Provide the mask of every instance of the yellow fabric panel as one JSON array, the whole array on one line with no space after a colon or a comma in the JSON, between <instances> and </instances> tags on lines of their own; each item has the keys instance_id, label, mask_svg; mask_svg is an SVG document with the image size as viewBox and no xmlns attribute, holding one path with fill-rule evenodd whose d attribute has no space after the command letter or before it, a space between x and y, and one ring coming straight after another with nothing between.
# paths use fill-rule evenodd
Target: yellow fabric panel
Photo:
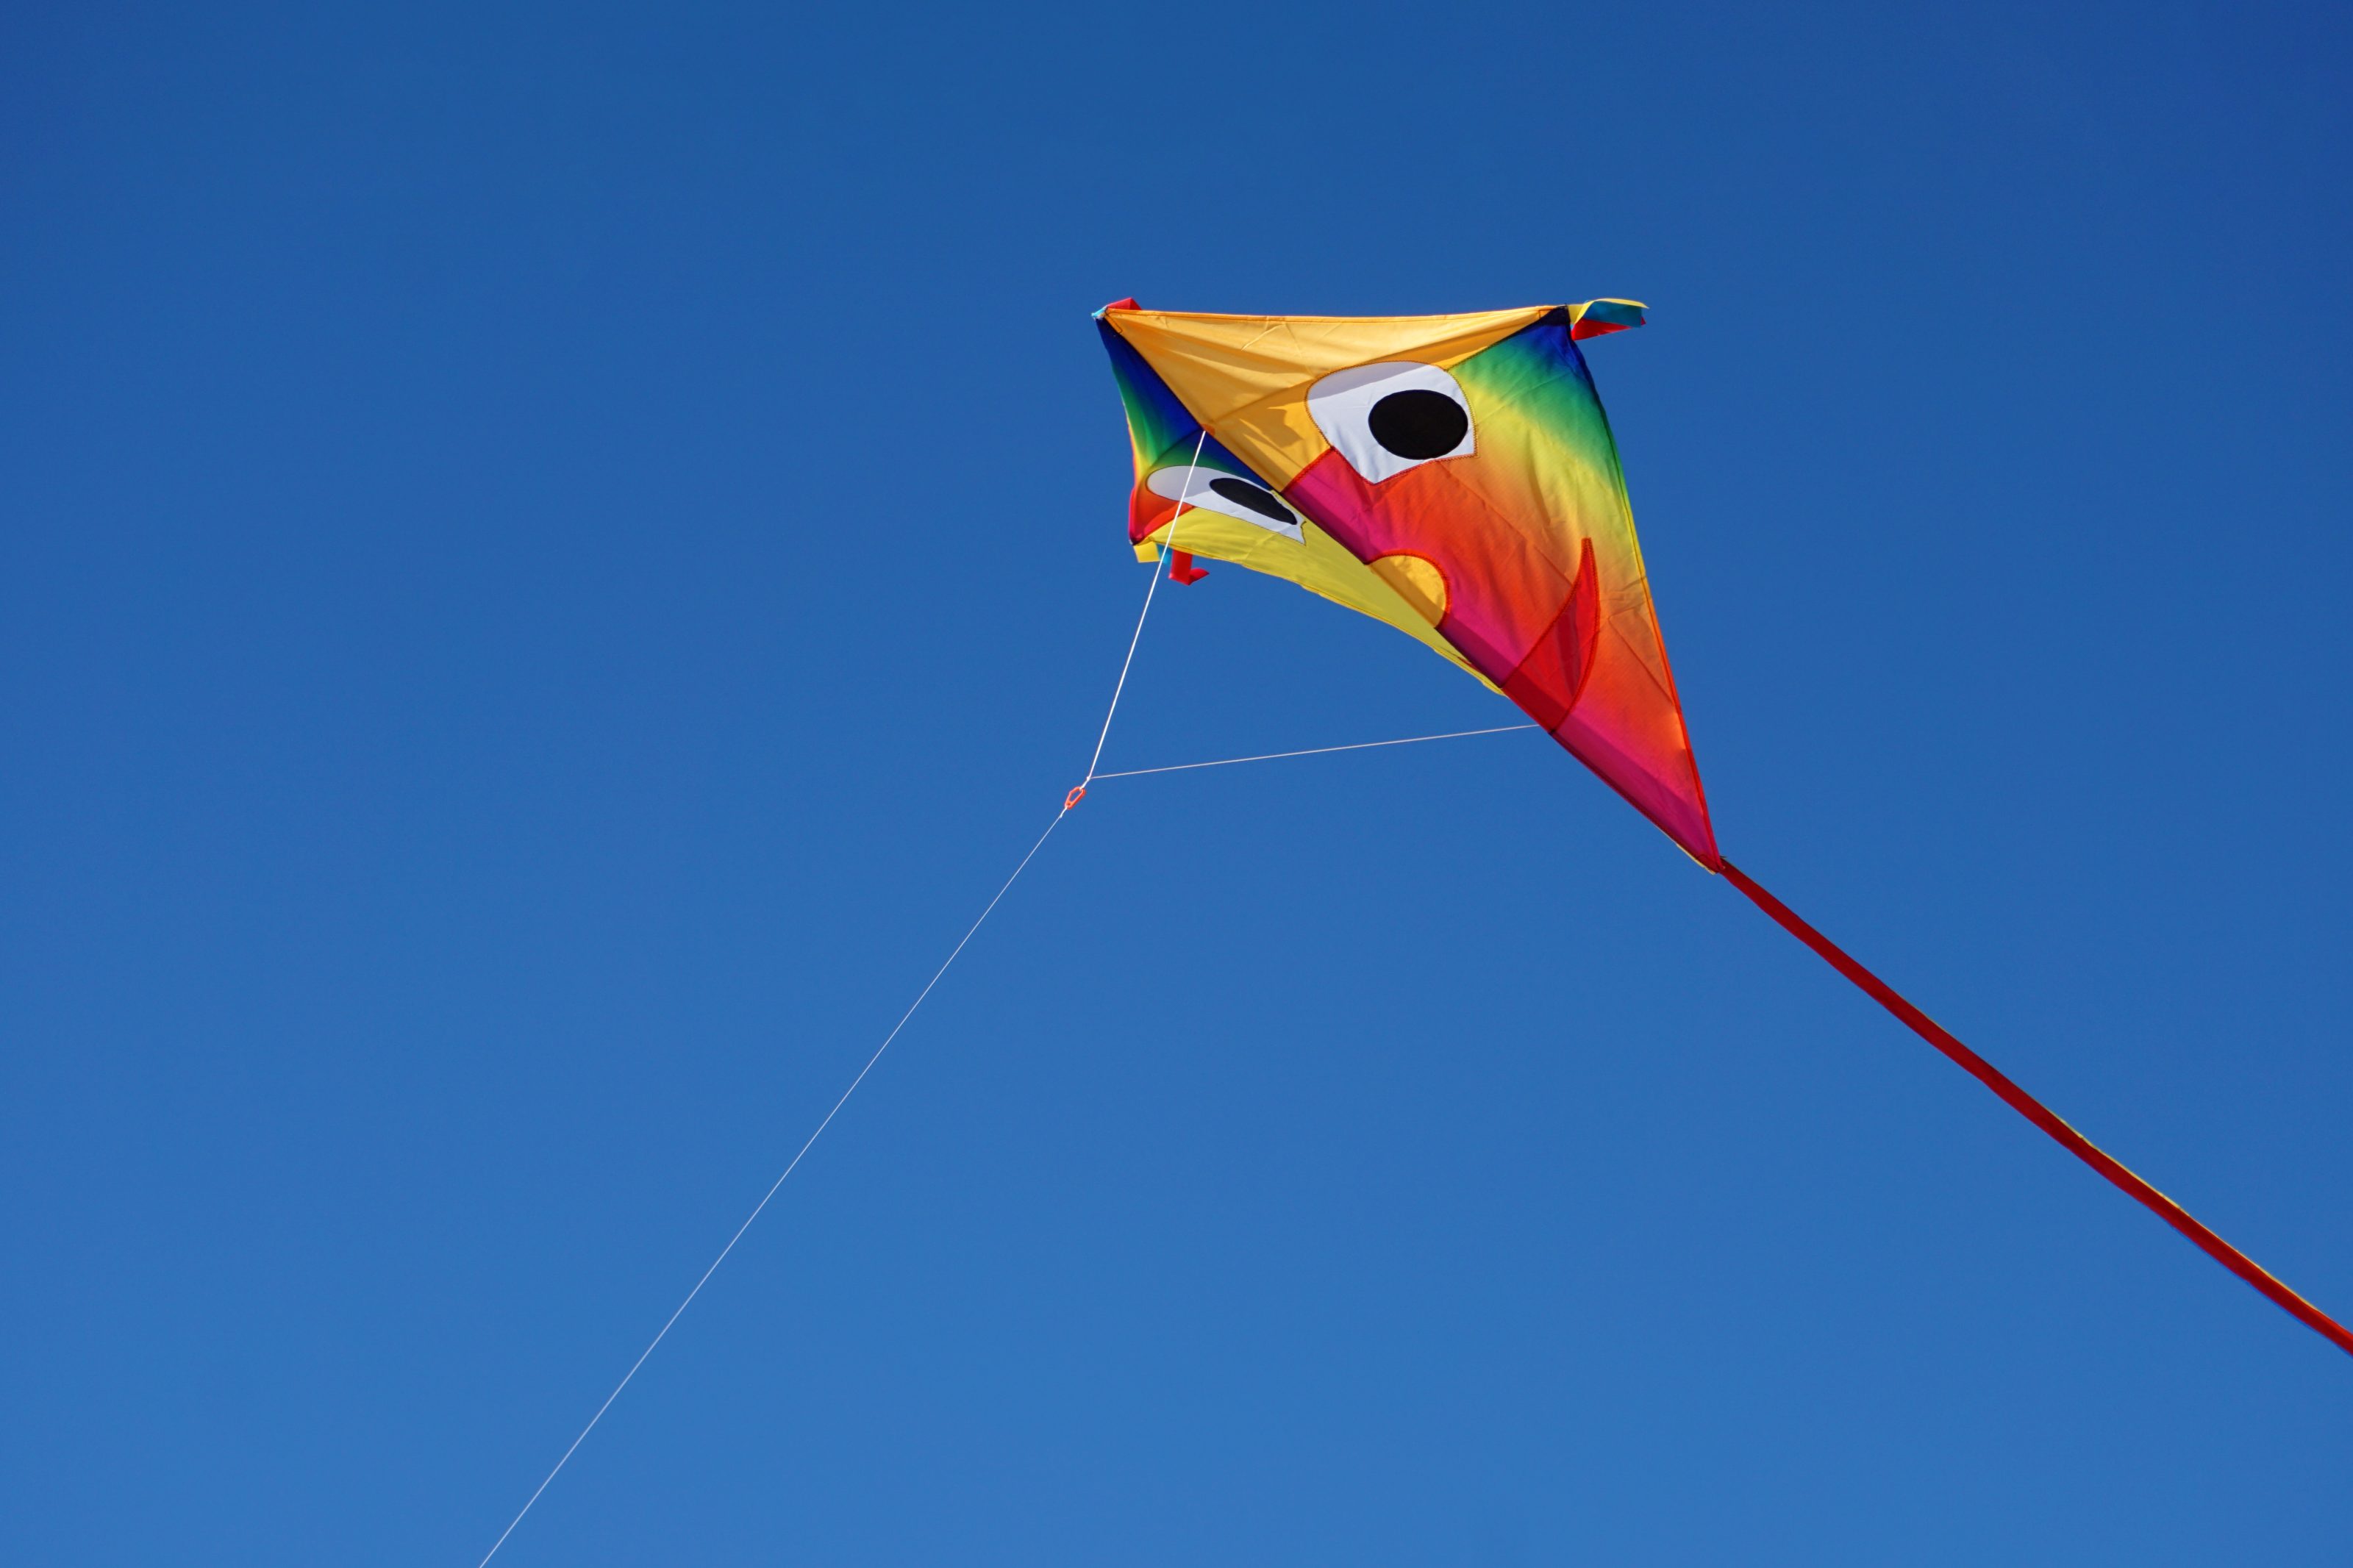
<instances>
[{"instance_id":1,"label":"yellow fabric panel","mask_svg":"<svg viewBox=\"0 0 2353 1568\"><path fill-rule=\"evenodd\" d=\"M1300 541L1213 511L1189 510L1175 521L1175 548L1285 579L1345 606L1384 622L1409 635L1493 690L1493 685L1439 637L1433 626L1396 589L1312 522L1302 520ZM1140 558L1169 542L1169 527L1166 524L1136 547Z\"/></svg>"},{"instance_id":2,"label":"yellow fabric panel","mask_svg":"<svg viewBox=\"0 0 2353 1568\"><path fill-rule=\"evenodd\" d=\"M1159 374L1187 408L1238 457L1280 490L1328 447L1305 406L1308 387L1331 372L1380 361L1409 361L1450 367L1541 318L1550 306L1464 314L1389 318L1262 317L1113 310L1104 317Z\"/></svg>"}]
</instances>

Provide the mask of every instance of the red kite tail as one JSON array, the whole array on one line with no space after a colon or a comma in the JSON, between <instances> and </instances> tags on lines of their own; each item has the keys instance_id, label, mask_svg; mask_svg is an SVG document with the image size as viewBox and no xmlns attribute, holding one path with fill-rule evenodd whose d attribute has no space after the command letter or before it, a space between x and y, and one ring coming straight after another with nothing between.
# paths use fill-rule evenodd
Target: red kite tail
<instances>
[{"instance_id":1,"label":"red kite tail","mask_svg":"<svg viewBox=\"0 0 2353 1568\"><path fill-rule=\"evenodd\" d=\"M2353 1354L2353 1333L2238 1250L2135 1173L2104 1152L1730 863L1719 862L1725 878L1765 912L1936 1048L1978 1080L2019 1113L2287 1312L2349 1354Z\"/></svg>"}]
</instances>

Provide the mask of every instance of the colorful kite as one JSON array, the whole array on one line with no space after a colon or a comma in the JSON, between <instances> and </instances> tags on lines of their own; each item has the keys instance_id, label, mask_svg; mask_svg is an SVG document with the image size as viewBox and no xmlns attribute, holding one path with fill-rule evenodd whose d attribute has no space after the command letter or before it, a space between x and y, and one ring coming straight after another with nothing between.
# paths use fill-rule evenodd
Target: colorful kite
<instances>
[{"instance_id":1,"label":"colorful kite","mask_svg":"<svg viewBox=\"0 0 2353 1568\"><path fill-rule=\"evenodd\" d=\"M1127 414L1135 465L1128 535L1141 560L1167 559L1175 581L1198 581L1202 556L1281 577L1400 629L1507 697L1709 871L1718 873L1905 1024L2064 1146L2289 1312L2351 1353L2350 1333L2081 1135L1734 867L1718 850L1642 565L1618 453L1577 342L1643 324L1642 305L1617 300L1470 314L1388 318L1255 317L1145 310L1127 299L1096 312Z\"/></svg>"}]
</instances>

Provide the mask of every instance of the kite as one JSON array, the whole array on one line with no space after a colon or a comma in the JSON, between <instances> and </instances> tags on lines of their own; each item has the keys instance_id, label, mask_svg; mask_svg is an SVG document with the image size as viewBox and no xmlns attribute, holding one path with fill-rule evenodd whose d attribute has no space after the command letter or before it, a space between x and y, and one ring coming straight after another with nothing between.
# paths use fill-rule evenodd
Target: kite
<instances>
[{"instance_id":1,"label":"kite","mask_svg":"<svg viewBox=\"0 0 2353 1568\"><path fill-rule=\"evenodd\" d=\"M1095 312L1127 416L1134 465L1127 534L1139 560L1166 560L1173 581L1198 583L1204 557L1284 579L1401 630L1512 701L1707 870L1722 877L1897 1018L2056 1141L2299 1321L2353 1354L2353 1334L2083 1136L1725 859L1715 836L1640 552L1618 451L1578 342L1644 324L1643 305L1621 299L1465 314L1380 318L1245 316L1145 310L1130 298Z\"/></svg>"},{"instance_id":2,"label":"kite","mask_svg":"<svg viewBox=\"0 0 2353 1568\"><path fill-rule=\"evenodd\" d=\"M1127 534L1136 554L1186 584L1203 579L1202 557L1280 577L1399 629L1510 700L1709 871L1723 878L1901 1021L2038 1127L2298 1320L2352 1354L2353 1335L2063 1121L1738 869L1718 848L1643 566L1615 442L1577 342L1644 324L1643 305L1620 299L1470 314L1390 318L1261 317L1150 311L1125 299L1095 313L1126 411L1135 468ZM1064 819L1097 780L1311 754L1296 752L1109 773L1097 771L1130 666L1124 663L1085 775L813 1131L482 1557L488 1564L822 1136Z\"/></svg>"}]
</instances>

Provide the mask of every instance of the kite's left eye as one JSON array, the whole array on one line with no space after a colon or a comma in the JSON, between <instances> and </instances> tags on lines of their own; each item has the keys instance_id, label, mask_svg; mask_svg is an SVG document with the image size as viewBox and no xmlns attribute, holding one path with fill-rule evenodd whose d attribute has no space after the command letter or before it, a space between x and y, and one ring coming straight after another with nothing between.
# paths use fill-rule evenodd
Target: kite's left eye
<instances>
[{"instance_id":1,"label":"kite's left eye","mask_svg":"<svg viewBox=\"0 0 2353 1568\"><path fill-rule=\"evenodd\" d=\"M1220 513L1295 540L1302 538L1298 516L1280 497L1254 481L1205 467L1175 465L1154 471L1145 482L1152 493L1169 500L1182 500L1188 508Z\"/></svg>"},{"instance_id":2,"label":"kite's left eye","mask_svg":"<svg viewBox=\"0 0 2353 1568\"><path fill-rule=\"evenodd\" d=\"M1457 381L1441 367L1416 362L1390 362L1355 367L1323 377L1308 393L1308 411L1325 438L1366 481L1377 484L1427 461L1471 454L1475 448L1468 404Z\"/></svg>"}]
</instances>

